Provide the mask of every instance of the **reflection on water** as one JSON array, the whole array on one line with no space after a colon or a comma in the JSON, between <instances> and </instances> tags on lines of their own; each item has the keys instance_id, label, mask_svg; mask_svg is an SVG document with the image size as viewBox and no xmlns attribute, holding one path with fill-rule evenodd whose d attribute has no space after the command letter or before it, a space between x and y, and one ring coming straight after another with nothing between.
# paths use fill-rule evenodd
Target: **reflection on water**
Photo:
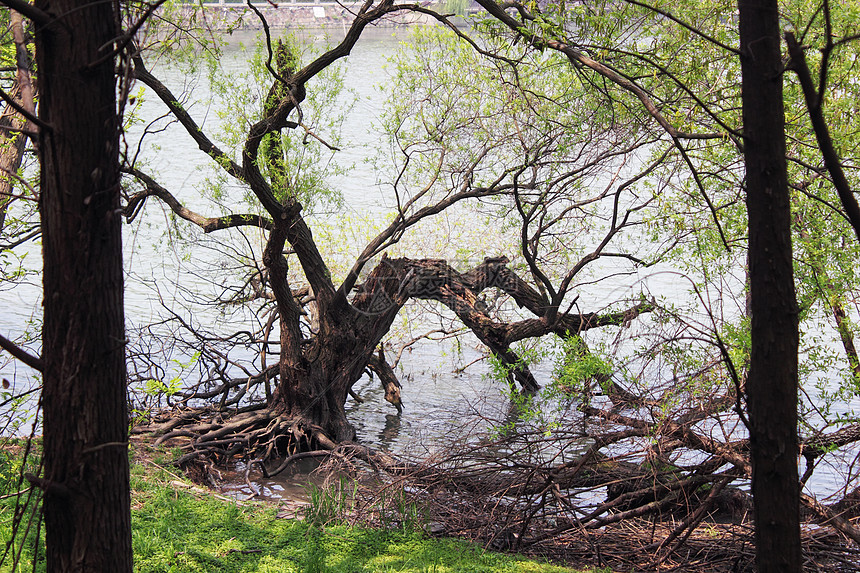
<instances>
[{"instance_id":1,"label":"reflection on water","mask_svg":"<svg viewBox=\"0 0 860 573\"><path fill-rule=\"evenodd\" d=\"M402 414L386 414L384 426L382 430L378 435L378 446L385 448L389 448L397 439L400 433Z\"/></svg>"},{"instance_id":2,"label":"reflection on water","mask_svg":"<svg viewBox=\"0 0 860 573\"><path fill-rule=\"evenodd\" d=\"M256 500L263 501L271 501L292 500L297 506L306 504L310 498L309 491L313 486L323 486L323 479L313 473L320 463L311 459L304 459L290 465L286 470L275 476L263 477L256 467L249 472L244 462L236 462L234 466L220 472L220 483L216 484L224 495L231 497L240 501Z\"/></svg>"}]
</instances>

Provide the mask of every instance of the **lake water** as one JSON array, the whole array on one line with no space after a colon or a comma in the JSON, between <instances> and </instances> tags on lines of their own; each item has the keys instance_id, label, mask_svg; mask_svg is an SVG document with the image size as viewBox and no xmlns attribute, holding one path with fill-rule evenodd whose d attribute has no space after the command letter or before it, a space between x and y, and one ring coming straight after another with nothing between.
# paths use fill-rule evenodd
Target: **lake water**
<instances>
[{"instance_id":1,"label":"lake water","mask_svg":"<svg viewBox=\"0 0 860 573\"><path fill-rule=\"evenodd\" d=\"M349 400L346 408L362 442L399 451L413 450L415 440L429 436L450 436L453 428L473 419L476 412L498 418L508 405L503 387L488 379L475 338L466 335L466 342L455 349L452 344L420 342L407 352L398 369L402 386L404 414L398 417L394 408L384 400L378 382L365 378L353 387L365 403ZM355 94L355 103L343 129L344 143L335 160L354 169L346 176L332 177L329 182L343 194L343 207L336 212L323 211L311 220L322 251L331 255L333 271L364 245L353 236L364 237L367 231L353 230L343 235L331 230L345 220L353 221L347 225L361 225L369 219L381 220L390 200L377 184L377 175L366 161L373 157L382 138L377 125L382 103L376 83L384 81L384 59L396 49L401 39L389 30L372 33L360 43L346 61L344 85ZM179 250L166 247L165 227L166 217L156 203L150 203L140 223L126 227L126 265L129 270L126 304L129 324L146 324L165 316L160 302L178 308L187 303L187 295L170 287L178 279L189 292L213 293L211 265L217 266L219 254L207 249L195 249L194 243ZM202 182L208 158L196 148L179 126L171 125L158 138L159 149L147 151L147 159L158 172L160 182L203 213L212 213L212 206L193 189ZM209 133L218 133L220 121L215 105L197 104L190 109ZM247 56L237 48L239 39L246 44L253 38L247 34L233 40L222 62L229 69L241 69ZM226 331L253 327L253 317L235 311L221 330ZM175 70L163 70L164 82L177 94L189 80ZM149 95L140 112L143 117L155 117L162 112L161 104ZM217 312L197 306L193 317L199 322L224 320ZM195 98L208 99L205 81L195 86ZM456 367L477 361L465 374L454 374ZM320 43L319 35L311 34L309 39ZM128 137L134 142L134 131ZM189 274L195 268L200 274Z\"/></svg>"},{"instance_id":2,"label":"lake water","mask_svg":"<svg viewBox=\"0 0 860 573\"><path fill-rule=\"evenodd\" d=\"M509 409L506 387L492 380L482 350L473 336L465 334L460 343L423 341L408 350L398 365L405 411L400 416L384 399L377 382L364 378L354 387L365 403L347 402L348 413L363 443L417 456L434 448L434 441L484 432L492 420L503 420ZM356 102L344 126L344 143L335 160L354 169L347 175L329 179L343 194L343 207L335 212L322 210L312 221L324 253L331 253L333 271L359 249L370 230L363 228L380 222L391 207L391 199L369 161L383 142L378 123L384 101L377 87L386 77L385 60L408 34L393 35L391 30L367 31L345 63L345 85L356 94ZM166 307L194 320L225 332L255 327L254 317L240 311L225 315L205 306L188 302L189 298L203 299L217 292L212 269L218 269L222 253L192 236L191 240L178 241L167 214L152 201L138 221L124 228L125 259L127 271L126 314L130 329L166 318ZM197 210L212 215L211 206L196 189L205 184L207 160L178 125L164 125L156 149L144 148L143 155L161 183ZM641 276L631 276L582 294L581 304L589 310L642 290L657 292L684 292L686 288L673 273L650 270ZM30 322L39 320L40 281L36 276L26 284L2 293L6 309L0 317L0 328L4 334L19 332ZM473 227L456 212L440 218L440 228L463 244L488 248L488 252L474 251L474 259L511 253L500 251L506 238L488 236L485 230ZM177 70L156 69L176 95L192 85L198 102L208 99L206 82ZM0 366L0 376L10 381L17 392L39 383L33 372L12 360ZM192 104L189 111L208 133L216 133L222 123L217 102ZM438 235L407 238L411 256L445 256ZM817 493L828 493L843 483L841 467L820 470L810 487ZM238 41L250 43L252 35L233 38L222 62L229 70L244 68L246 55L239 50ZM149 93L140 108L141 117L151 119L163 113L163 106ZM429 327L402 320L399 324L400 332L409 337ZM542 384L549 381L552 363L543 363L534 370ZM26 253L28 265L37 270L41 261L37 246ZM133 150L143 127L129 128L127 140ZM229 186L225 195L238 203L239 187ZM321 34L308 31L305 40L321 44ZM573 404L568 411L571 421L577 416ZM181 362L182 354L172 358Z\"/></svg>"}]
</instances>

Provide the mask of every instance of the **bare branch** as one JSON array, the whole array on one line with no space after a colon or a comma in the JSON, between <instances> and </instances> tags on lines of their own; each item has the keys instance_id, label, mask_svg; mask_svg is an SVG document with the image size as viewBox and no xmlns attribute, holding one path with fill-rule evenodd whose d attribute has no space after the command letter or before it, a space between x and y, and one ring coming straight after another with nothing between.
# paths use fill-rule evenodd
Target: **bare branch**
<instances>
[{"instance_id":1,"label":"bare branch","mask_svg":"<svg viewBox=\"0 0 860 573\"><path fill-rule=\"evenodd\" d=\"M127 221L130 222L134 219L148 197L155 196L168 205L173 212L183 219L197 225L206 233L229 228L243 226L253 226L268 230L272 229L273 225L272 221L260 215L244 214L234 214L218 217L207 217L199 214L185 207L176 197L150 177L137 169L125 166L122 171L136 178L146 186L146 191L134 195L130 197L124 211Z\"/></svg>"},{"instance_id":2,"label":"bare branch","mask_svg":"<svg viewBox=\"0 0 860 573\"><path fill-rule=\"evenodd\" d=\"M860 530L856 527L848 520L835 513L830 509L824 506L814 498L806 494L801 492L800 497L801 503L812 511L818 518L820 525L830 525L853 540L855 543L860 544Z\"/></svg>"},{"instance_id":3,"label":"bare branch","mask_svg":"<svg viewBox=\"0 0 860 573\"><path fill-rule=\"evenodd\" d=\"M14 357L37 371L42 372L44 368L44 364L42 358L31 354L10 340L1 335L0 336L0 348L2 348L8 352Z\"/></svg>"},{"instance_id":4,"label":"bare branch","mask_svg":"<svg viewBox=\"0 0 860 573\"><path fill-rule=\"evenodd\" d=\"M48 124L43 121L34 114L29 111L3 90L0 88L0 99L4 100L6 103L22 116L26 118L29 121L48 131L52 131L53 128Z\"/></svg>"},{"instance_id":5,"label":"bare branch","mask_svg":"<svg viewBox=\"0 0 860 573\"><path fill-rule=\"evenodd\" d=\"M230 159L228 155L215 145L205 134L198 124L194 121L171 91L159 80L148 71L141 57L137 56L133 58L134 66L132 72L133 76L152 89L177 119L189 135L197 144L200 150L210 156L232 176L240 180L245 180L245 175L242 167Z\"/></svg>"},{"instance_id":6,"label":"bare branch","mask_svg":"<svg viewBox=\"0 0 860 573\"><path fill-rule=\"evenodd\" d=\"M156 0L155 2L148 4L146 9L143 14L128 30L117 39L115 48L97 60L87 65L87 69L92 69L113 58L121 53L127 46L133 42L135 35L138 31L150 18L157 8L161 6L167 0Z\"/></svg>"}]
</instances>

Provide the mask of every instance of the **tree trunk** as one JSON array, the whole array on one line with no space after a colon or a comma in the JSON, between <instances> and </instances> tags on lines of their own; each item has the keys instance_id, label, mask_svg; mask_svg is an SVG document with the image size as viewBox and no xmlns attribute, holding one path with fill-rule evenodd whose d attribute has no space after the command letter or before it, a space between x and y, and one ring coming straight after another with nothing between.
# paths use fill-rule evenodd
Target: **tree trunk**
<instances>
[{"instance_id":1,"label":"tree trunk","mask_svg":"<svg viewBox=\"0 0 860 573\"><path fill-rule=\"evenodd\" d=\"M84 0L37 0L36 7L46 13L50 21L36 26L36 49L40 83L40 117L49 127L40 131L41 171L41 217L44 264L43 388L44 478L33 480L44 489L47 571L132 571L128 453L123 284L119 194L119 134L113 46L119 35L115 3Z\"/></svg>"},{"instance_id":2,"label":"tree trunk","mask_svg":"<svg viewBox=\"0 0 860 573\"><path fill-rule=\"evenodd\" d=\"M0 232L4 227L8 205L13 201L12 196L15 186L15 176L21 164L25 149L26 137L20 130L33 129L24 117L15 110L11 104L7 104L0 118ZM31 81L29 55L27 51L22 15L12 9L9 14L10 28L15 46L17 71L15 80L9 94L19 106L31 113L35 113L34 100L34 92Z\"/></svg>"},{"instance_id":3,"label":"tree trunk","mask_svg":"<svg viewBox=\"0 0 860 573\"><path fill-rule=\"evenodd\" d=\"M799 521L799 488L797 462L797 375L798 313L793 278L790 211L785 154L784 120L778 3L774 0L739 0L739 6L747 205L749 221L749 263L752 319L750 368L746 389L750 431L757 567L761 573L800 571L802 563Z\"/></svg>"},{"instance_id":4,"label":"tree trunk","mask_svg":"<svg viewBox=\"0 0 860 573\"><path fill-rule=\"evenodd\" d=\"M274 414L281 414L304 422L309 427L317 427L329 438L337 442L355 439L355 431L347 419L344 405L350 388L360 378L379 340L387 331L399 307L386 309L384 325L371 324L344 301L331 301L321 304L319 291L315 290L319 315L319 330L310 341L304 341L300 324L302 312L295 301L287 280L287 262L282 253L288 236L292 245L313 243L309 229L296 213L293 219L283 223L278 222L271 232L264 256L280 317L280 381L269 402L269 410ZM324 276L328 273L324 268L315 272L304 266L306 274ZM324 266L318 254L311 259ZM294 437L301 438L300 434L294 428Z\"/></svg>"},{"instance_id":5,"label":"tree trunk","mask_svg":"<svg viewBox=\"0 0 860 573\"><path fill-rule=\"evenodd\" d=\"M650 310L651 304L641 303L621 312L602 314L557 314L555 323L544 319L546 303L537 292L506 267L507 258L489 258L463 274L452 268L444 260L382 257L350 302L331 294L327 303L319 305L318 332L303 341L299 321L301 313L286 282L287 269L283 254L287 233L280 224L270 234L264 258L281 319L280 381L268 405L270 412L303 421L306 427L317 427L334 442L355 439L355 432L347 420L344 404L352 386L369 367L379 374L386 389L386 398L400 410L399 386L393 372L375 352L403 305L411 298L437 301L452 311L491 351L501 363L510 368L510 383L518 382L524 391L536 391L539 386L528 367L510 347L514 342L551 333L563 335L609 324L620 324ZM512 297L517 303L540 317L512 322L498 322L481 308L478 296L487 288L498 288ZM291 230L301 229L302 238L295 237L289 242L297 251L299 243L312 244L310 229L290 222ZM304 273L322 277L323 271L309 271L306 263Z\"/></svg>"}]
</instances>

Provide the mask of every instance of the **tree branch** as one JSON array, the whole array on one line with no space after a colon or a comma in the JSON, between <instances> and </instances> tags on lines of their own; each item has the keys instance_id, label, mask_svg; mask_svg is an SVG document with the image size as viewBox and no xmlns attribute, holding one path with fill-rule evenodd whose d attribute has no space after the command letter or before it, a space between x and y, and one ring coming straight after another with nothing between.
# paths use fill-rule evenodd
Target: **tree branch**
<instances>
[{"instance_id":1,"label":"tree branch","mask_svg":"<svg viewBox=\"0 0 860 573\"><path fill-rule=\"evenodd\" d=\"M624 0L629 4L641 7L659 14L668 19L674 22L711 43L731 53L739 56L742 53L737 49L727 45L676 17L667 11L635 0Z\"/></svg>"},{"instance_id":2,"label":"tree branch","mask_svg":"<svg viewBox=\"0 0 860 573\"><path fill-rule=\"evenodd\" d=\"M39 26L44 27L50 25L54 20L53 16L36 7L25 0L0 0L0 4L7 6L7 7L20 13L25 16Z\"/></svg>"},{"instance_id":3,"label":"tree branch","mask_svg":"<svg viewBox=\"0 0 860 573\"><path fill-rule=\"evenodd\" d=\"M393 11L403 8L394 6L393 0L383 0L379 6L372 8L374 0L366 0L340 44L322 55L288 78L285 93L278 103L266 112L261 120L250 127L242 153L243 173L252 190L272 217L286 219L283 214L286 208L293 209L290 205L285 206L275 197L260 170L258 163L259 148L265 136L283 128L288 117L306 97L305 84L337 60L347 56L359 39L364 28L370 23ZM289 199L288 203L296 203L295 199Z\"/></svg>"},{"instance_id":4,"label":"tree branch","mask_svg":"<svg viewBox=\"0 0 860 573\"><path fill-rule=\"evenodd\" d=\"M50 132L53 129L51 125L46 123L29 111L3 90L0 88L0 99L4 100L4 101L18 113L29 121L37 125L41 128ZM29 132L28 135L32 135Z\"/></svg>"},{"instance_id":5,"label":"tree branch","mask_svg":"<svg viewBox=\"0 0 860 573\"><path fill-rule=\"evenodd\" d=\"M122 52L128 45L132 43L138 30L148 21L157 8L161 6L167 0L156 0L155 2L148 4L146 9L141 17L127 30L117 39L115 48L97 60L87 65L87 69L94 69L106 61L111 60Z\"/></svg>"},{"instance_id":6,"label":"tree branch","mask_svg":"<svg viewBox=\"0 0 860 573\"><path fill-rule=\"evenodd\" d=\"M834 512L820 503L814 498L806 494L801 492L800 497L801 503L813 512L818 518L820 525L830 525L853 540L856 544L860 544L860 530L849 521Z\"/></svg>"},{"instance_id":7,"label":"tree branch","mask_svg":"<svg viewBox=\"0 0 860 573\"><path fill-rule=\"evenodd\" d=\"M534 47L538 49L548 48L565 54L572 63L584 66L594 71L618 86L636 96L642 103L648 112L671 137L683 139L717 139L725 136L723 134L715 133L698 134L679 131L664 117L645 90L629 79L623 76L604 64L587 56L570 45L557 39L553 40L542 38L535 33L523 27L521 23L505 12L504 8L492 0L475 0L485 10L519 36L524 38Z\"/></svg>"},{"instance_id":8,"label":"tree branch","mask_svg":"<svg viewBox=\"0 0 860 573\"><path fill-rule=\"evenodd\" d=\"M553 333L563 336L596 327L625 324L642 313L651 311L653 305L643 302L626 310L613 313L562 313L552 322L545 319L547 310L546 301L534 290L506 267L507 258L486 258L483 263L464 273L459 273L444 261L436 259L383 259L353 299L353 306L360 312L382 314L393 308L399 308L409 298L438 301L449 308L509 370L511 374L528 391L538 390L540 386L510 346L514 342ZM496 287L511 295L518 303L540 317L508 323L494 321L481 306L477 295L489 287Z\"/></svg>"},{"instance_id":9,"label":"tree branch","mask_svg":"<svg viewBox=\"0 0 860 573\"><path fill-rule=\"evenodd\" d=\"M283 254L287 234L281 225L275 225L270 233L263 257L263 262L269 270L269 279L276 301L280 317L280 341L281 349L280 372L283 379L288 379L297 369L301 368L302 358L301 342L302 338L299 323L301 315L301 309L295 301L287 279L288 268L287 261Z\"/></svg>"},{"instance_id":10,"label":"tree branch","mask_svg":"<svg viewBox=\"0 0 860 573\"><path fill-rule=\"evenodd\" d=\"M133 59L134 66L132 72L133 76L152 89L177 119L191 137L197 144L199 149L210 156L232 176L240 180L245 181L245 175L242 167L233 161L205 135L203 131L191 117L170 90L159 80L148 71L141 57L136 55Z\"/></svg>"},{"instance_id":11,"label":"tree branch","mask_svg":"<svg viewBox=\"0 0 860 573\"><path fill-rule=\"evenodd\" d=\"M8 352L14 357L37 371L42 372L44 368L44 366L42 358L32 355L22 348L10 340L1 335L0 336L0 348L2 348Z\"/></svg>"},{"instance_id":12,"label":"tree branch","mask_svg":"<svg viewBox=\"0 0 860 573\"><path fill-rule=\"evenodd\" d=\"M810 119L825 165L830 175L848 219L856 234L858 241L860 241L860 206L857 201L844 173L841 162L836 151L822 112L822 94L817 93L805 57L805 53L792 32L786 32L784 37L788 45L790 60L789 66L797 75L801 85Z\"/></svg>"},{"instance_id":13,"label":"tree branch","mask_svg":"<svg viewBox=\"0 0 860 573\"><path fill-rule=\"evenodd\" d=\"M229 228L243 226L252 226L271 231L273 225L272 221L260 215L246 214L232 214L220 217L207 217L199 214L187 208L178 201L175 196L146 174L134 168L124 167L122 171L136 178L146 186L146 191L132 195L129 199L124 211L127 221L130 222L134 219L148 197L155 196L168 205L171 210L181 218L198 226L206 233Z\"/></svg>"}]
</instances>

